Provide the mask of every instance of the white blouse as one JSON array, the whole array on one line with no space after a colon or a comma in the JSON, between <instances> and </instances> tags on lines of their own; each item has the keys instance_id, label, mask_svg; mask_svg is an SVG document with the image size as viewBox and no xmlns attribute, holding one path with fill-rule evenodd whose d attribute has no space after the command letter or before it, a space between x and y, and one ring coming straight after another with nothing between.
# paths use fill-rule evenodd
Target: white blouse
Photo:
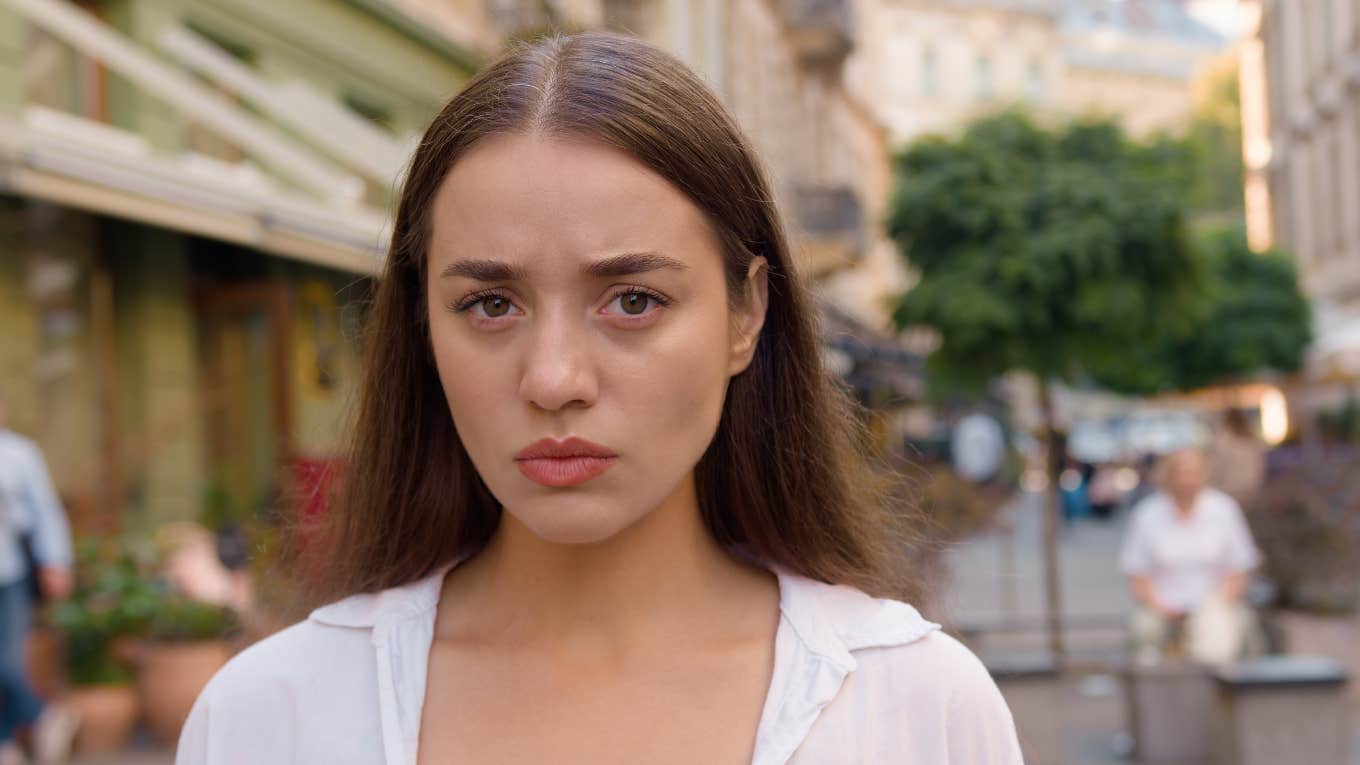
<instances>
[{"instance_id":1,"label":"white blouse","mask_svg":"<svg viewBox=\"0 0 1360 765\"><path fill-rule=\"evenodd\" d=\"M1253 570L1262 560L1239 505L1230 495L1212 488L1206 488L1199 493L1188 516L1181 516L1169 495L1159 492L1148 496L1132 508L1130 525L1120 553L1120 568L1126 574L1136 574L1149 577L1158 598L1164 605L1191 613L1211 598L1228 575Z\"/></svg>"},{"instance_id":2,"label":"white blouse","mask_svg":"<svg viewBox=\"0 0 1360 765\"><path fill-rule=\"evenodd\" d=\"M851 587L827 585L775 568L779 583L781 616L776 635L774 671L758 726L753 765L835 763L945 765L1021 765L1022 759L1011 713L983 664L966 648L902 602L873 598ZM309 618L247 648L218 672L199 697L181 734L176 765L221 765L293 763L411 765L415 762L428 659L444 568L419 581L373 594L356 595L313 611Z\"/></svg>"}]
</instances>

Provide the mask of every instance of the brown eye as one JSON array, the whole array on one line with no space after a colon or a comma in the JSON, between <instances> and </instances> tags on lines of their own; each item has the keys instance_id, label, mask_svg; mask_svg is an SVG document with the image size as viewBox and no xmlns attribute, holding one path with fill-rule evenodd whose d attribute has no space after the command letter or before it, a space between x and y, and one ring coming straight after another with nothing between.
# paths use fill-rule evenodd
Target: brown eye
<instances>
[{"instance_id":1,"label":"brown eye","mask_svg":"<svg viewBox=\"0 0 1360 765\"><path fill-rule=\"evenodd\" d=\"M639 315L645 312L651 296L638 292L631 292L620 296L620 304L624 312L631 315Z\"/></svg>"},{"instance_id":2,"label":"brown eye","mask_svg":"<svg viewBox=\"0 0 1360 765\"><path fill-rule=\"evenodd\" d=\"M504 297L492 296L482 299L483 312L489 317L498 317L506 315L510 308L510 301Z\"/></svg>"}]
</instances>

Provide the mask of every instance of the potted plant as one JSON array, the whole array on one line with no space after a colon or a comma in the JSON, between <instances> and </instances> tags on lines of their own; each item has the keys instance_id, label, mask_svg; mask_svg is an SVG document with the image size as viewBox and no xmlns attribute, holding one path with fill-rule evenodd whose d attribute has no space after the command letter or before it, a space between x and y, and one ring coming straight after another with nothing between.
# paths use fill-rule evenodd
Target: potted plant
<instances>
[{"instance_id":1,"label":"potted plant","mask_svg":"<svg viewBox=\"0 0 1360 765\"><path fill-rule=\"evenodd\" d=\"M1244 507L1254 538L1264 554L1263 570L1277 588L1277 606L1318 615L1342 615L1354 613L1360 605L1360 450L1338 446L1324 452L1274 455L1277 464L1266 487Z\"/></svg>"},{"instance_id":2,"label":"potted plant","mask_svg":"<svg viewBox=\"0 0 1360 765\"><path fill-rule=\"evenodd\" d=\"M210 679L233 654L229 638L239 625L236 613L228 607L194 601L178 592L163 587L137 654L137 686L149 732L162 744L173 747L196 698Z\"/></svg>"},{"instance_id":3,"label":"potted plant","mask_svg":"<svg viewBox=\"0 0 1360 765\"><path fill-rule=\"evenodd\" d=\"M155 598L132 555L118 543L102 545L94 540L82 540L77 549L76 585L70 598L53 605L48 615L53 626L62 634L67 685L60 701L81 720L74 744L77 754L98 755L119 751L128 744L140 710L133 683L135 674L125 646L145 630L155 605Z\"/></svg>"}]
</instances>

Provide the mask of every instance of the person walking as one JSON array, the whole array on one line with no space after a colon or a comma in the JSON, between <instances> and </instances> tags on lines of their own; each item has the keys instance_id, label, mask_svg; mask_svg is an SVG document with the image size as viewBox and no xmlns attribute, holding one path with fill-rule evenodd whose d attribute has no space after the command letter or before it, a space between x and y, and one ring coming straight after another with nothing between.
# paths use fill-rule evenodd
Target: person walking
<instances>
[{"instance_id":1,"label":"person walking","mask_svg":"<svg viewBox=\"0 0 1360 765\"><path fill-rule=\"evenodd\" d=\"M1240 409L1230 409L1225 412L1220 426L1217 430L1211 452L1210 471L1212 484L1231 496L1241 505L1245 505L1252 500L1264 485L1266 476L1266 445L1256 433L1246 413Z\"/></svg>"},{"instance_id":2,"label":"person walking","mask_svg":"<svg viewBox=\"0 0 1360 765\"><path fill-rule=\"evenodd\" d=\"M44 703L32 687L25 670L25 642L31 623L35 579L38 590L45 598L60 599L68 596L72 588L72 547L68 523L54 489L42 454L33 441L5 427L6 403L4 392L0 389L0 765L15 765L26 762L16 736L27 728L36 762L44 764L65 761L76 724L73 714L61 707Z\"/></svg>"}]
</instances>

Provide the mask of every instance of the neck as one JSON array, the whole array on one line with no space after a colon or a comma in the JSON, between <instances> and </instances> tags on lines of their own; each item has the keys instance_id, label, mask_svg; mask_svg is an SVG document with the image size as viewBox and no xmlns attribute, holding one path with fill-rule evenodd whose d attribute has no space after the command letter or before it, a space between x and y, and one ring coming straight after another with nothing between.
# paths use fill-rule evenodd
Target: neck
<instances>
[{"instance_id":1,"label":"neck","mask_svg":"<svg viewBox=\"0 0 1360 765\"><path fill-rule=\"evenodd\" d=\"M1200 492L1196 492L1193 494L1172 494L1171 499L1178 513L1183 516L1190 516L1193 512Z\"/></svg>"},{"instance_id":2,"label":"neck","mask_svg":"<svg viewBox=\"0 0 1360 765\"><path fill-rule=\"evenodd\" d=\"M540 640L615 644L655 643L657 639L695 632L695 625L724 625L729 629L752 625L753 603L778 603L776 580L769 572L737 561L716 543L702 522L691 476L661 505L630 527L603 541L585 544L559 544L540 539L507 512L502 514L500 527L484 550L449 573L441 598L438 631L511 642Z\"/></svg>"}]
</instances>

